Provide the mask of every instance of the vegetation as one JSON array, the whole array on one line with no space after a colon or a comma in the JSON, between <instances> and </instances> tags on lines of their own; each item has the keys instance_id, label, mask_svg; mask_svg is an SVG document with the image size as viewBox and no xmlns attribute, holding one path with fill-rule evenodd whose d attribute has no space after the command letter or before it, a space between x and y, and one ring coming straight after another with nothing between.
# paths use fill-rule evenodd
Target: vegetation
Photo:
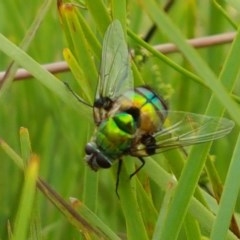
<instances>
[{"instance_id":1,"label":"vegetation","mask_svg":"<svg viewBox=\"0 0 240 240\"><path fill-rule=\"evenodd\" d=\"M238 26L240 21L240 8L236 0L228 4L223 1L164 1L145 0L135 1L76 1L71 4L47 0L43 2L26 0L24 4L17 1L3 1L0 5L2 20L0 24L0 69L9 73L1 81L0 104L0 239L164 239L240 239L238 223L240 207L239 197L240 141L238 135L240 123L239 70L240 35ZM126 157L120 177L119 200L115 193L117 163L110 169L95 173L86 166L84 159L84 147L94 131L94 125L91 109L77 101L63 82L69 83L76 93L90 104L94 101L99 69L103 36L112 19L117 19L122 23L131 54L135 85L146 84L160 92L168 102L171 109L198 113L220 117L224 116L234 121L236 125L231 134L219 140L194 146L188 149L187 157L178 149L146 158L146 165L136 176L129 180L129 176L140 163L134 158ZM197 38L226 32L236 32L234 40L226 44L207 43L204 48L196 49L186 43L186 39ZM71 71L58 72L53 75L44 69L40 64L55 63L64 59L69 63ZM163 44L165 55L158 51L156 46L164 43L174 43L179 50L170 53ZM14 77L19 66L24 68L34 77L24 77L20 81ZM223 35L217 35L218 42L224 42Z\"/></svg>"}]
</instances>

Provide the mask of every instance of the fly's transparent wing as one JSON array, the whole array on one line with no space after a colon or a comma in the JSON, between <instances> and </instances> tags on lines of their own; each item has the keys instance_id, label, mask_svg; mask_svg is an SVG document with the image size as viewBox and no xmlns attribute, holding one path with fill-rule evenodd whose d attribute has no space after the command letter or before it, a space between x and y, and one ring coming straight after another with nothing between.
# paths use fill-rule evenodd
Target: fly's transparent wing
<instances>
[{"instance_id":1,"label":"fly's transparent wing","mask_svg":"<svg viewBox=\"0 0 240 240\"><path fill-rule=\"evenodd\" d=\"M158 153L170 150L175 148L182 147L214 140L220 138L224 136L230 132L234 126L234 122L230 120L225 118L221 118L213 117L191 113L185 112L180 112L168 111L167 113L168 115L162 127L159 131L152 135L155 140L152 144L153 145L145 146L141 144L133 150L133 155L138 155L138 152L145 152L144 147L147 153L147 149L151 150L155 150L154 153Z\"/></svg>"},{"instance_id":2,"label":"fly's transparent wing","mask_svg":"<svg viewBox=\"0 0 240 240\"><path fill-rule=\"evenodd\" d=\"M101 99L107 97L113 100L120 95L126 91L133 88L133 79L131 70L130 66L129 55L127 45L124 36L123 30L121 24L118 20L114 20L109 26L105 34L103 42L102 55L99 79L96 97L96 99Z\"/></svg>"}]
</instances>

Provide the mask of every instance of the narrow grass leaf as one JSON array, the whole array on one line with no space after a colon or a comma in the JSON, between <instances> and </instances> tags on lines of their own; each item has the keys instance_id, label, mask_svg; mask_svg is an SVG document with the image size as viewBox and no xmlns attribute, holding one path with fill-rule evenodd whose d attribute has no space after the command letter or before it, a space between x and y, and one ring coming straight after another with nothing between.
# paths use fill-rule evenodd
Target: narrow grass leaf
<instances>
[{"instance_id":1,"label":"narrow grass leaf","mask_svg":"<svg viewBox=\"0 0 240 240\"><path fill-rule=\"evenodd\" d=\"M22 158L7 144L4 140L0 139L0 145L3 150L14 162L22 171L24 168L24 162Z\"/></svg>"},{"instance_id":2,"label":"narrow grass leaf","mask_svg":"<svg viewBox=\"0 0 240 240\"><path fill-rule=\"evenodd\" d=\"M149 237L151 238L153 234L155 226L157 219L158 214L153 202L151 191L150 180L149 182L148 176L146 179L140 182L138 178L136 178L136 183L137 199L138 203L144 223L145 227ZM143 182L143 185L140 183Z\"/></svg>"},{"instance_id":3,"label":"narrow grass leaf","mask_svg":"<svg viewBox=\"0 0 240 240\"><path fill-rule=\"evenodd\" d=\"M229 16L224 8L215 0L213 0L213 2L216 8L220 11L221 11L222 15L225 16L225 17L232 26L233 28L237 29L238 27L233 21L230 16Z\"/></svg>"},{"instance_id":4,"label":"narrow grass leaf","mask_svg":"<svg viewBox=\"0 0 240 240\"><path fill-rule=\"evenodd\" d=\"M172 174L170 174L160 167L152 158L148 158L146 163L142 171L145 171L152 180L163 190L167 192L169 189L170 185L172 190L173 189L177 186L177 184L176 180ZM215 218L214 214L200 202L195 198L191 196L191 199L189 205L189 211L191 215L195 217L199 223L199 224L204 230L210 234ZM227 235L227 239L231 240L235 240L238 238L230 231L228 231ZM160 239L160 234L163 230L164 225L161 225L161 228L158 228L158 236ZM174 214L176 215L176 211L179 214L180 211L182 211L182 207L180 203L179 209L176 210ZM173 229L175 223L173 222L172 221L172 225L169 226L169 229Z\"/></svg>"},{"instance_id":5,"label":"narrow grass leaf","mask_svg":"<svg viewBox=\"0 0 240 240\"><path fill-rule=\"evenodd\" d=\"M92 30L96 30L91 28L90 29L89 23L84 17L84 15L80 13L82 12L77 11L78 20L81 26L84 33L86 39L87 39L89 47L91 48L92 53L94 56L97 62L99 62L100 61L101 51L102 48L100 43L97 37L95 32Z\"/></svg>"},{"instance_id":6,"label":"narrow grass leaf","mask_svg":"<svg viewBox=\"0 0 240 240\"><path fill-rule=\"evenodd\" d=\"M195 218L194 218L189 212L186 216L184 223L184 229L186 233L187 239L202 240L201 232L200 229L199 224Z\"/></svg>"},{"instance_id":7,"label":"narrow grass leaf","mask_svg":"<svg viewBox=\"0 0 240 240\"><path fill-rule=\"evenodd\" d=\"M92 18L93 18L95 23L97 24L98 28L102 34L103 35L106 31L107 27L110 23L110 17L106 6L105 6L103 1L87 0L86 3L87 8L91 14Z\"/></svg>"},{"instance_id":8,"label":"narrow grass leaf","mask_svg":"<svg viewBox=\"0 0 240 240\"><path fill-rule=\"evenodd\" d=\"M95 212L97 209L98 201L97 203L98 189L98 185L99 173L97 173L93 171L89 168L85 168L87 169L84 169L84 188L82 198L82 200L86 206L88 206L91 210Z\"/></svg>"},{"instance_id":9,"label":"narrow grass leaf","mask_svg":"<svg viewBox=\"0 0 240 240\"><path fill-rule=\"evenodd\" d=\"M126 32L126 24L127 14L126 10L127 10L126 4L126 0L121 1L115 0L113 0L112 3L112 11L113 19L119 19L122 24L123 30L125 34Z\"/></svg>"},{"instance_id":10,"label":"narrow grass leaf","mask_svg":"<svg viewBox=\"0 0 240 240\"><path fill-rule=\"evenodd\" d=\"M67 103L79 112L79 105L81 105L81 112L85 117L87 116L91 116L90 111L90 109L82 104L79 103L75 98L69 91L63 83L62 83L55 77L47 71L38 63L32 58L2 35L1 33L0 36L0 50L10 57L20 65L26 69L28 71L38 80L45 86L54 93L60 97L63 101Z\"/></svg>"},{"instance_id":11,"label":"narrow grass leaf","mask_svg":"<svg viewBox=\"0 0 240 240\"><path fill-rule=\"evenodd\" d=\"M110 232L109 228L107 232L104 231L108 228L104 225L103 229L99 228L99 222L97 219L93 225L92 226L91 222L94 219L93 214L88 214L92 211L89 210L88 213L83 216L77 213L77 211L69 204L56 192L45 182L41 179L39 177L37 184L38 188L62 213L67 218L70 223L83 233L84 236L91 239L96 237L99 238L109 238L108 234L110 233L111 236L113 236L111 230ZM86 208L84 208L85 210L85 214L86 212Z\"/></svg>"},{"instance_id":12,"label":"narrow grass leaf","mask_svg":"<svg viewBox=\"0 0 240 240\"><path fill-rule=\"evenodd\" d=\"M30 218L34 201L35 191L36 182L38 173L39 163L39 159L36 155L32 155L32 156L26 169L25 174L25 182L24 184L18 211L14 226L14 230L12 240L23 240L27 239L28 234L29 230Z\"/></svg>"},{"instance_id":13,"label":"narrow grass leaf","mask_svg":"<svg viewBox=\"0 0 240 240\"><path fill-rule=\"evenodd\" d=\"M165 220L169 204L169 203L171 200L174 189L174 185L172 186L171 187L171 183L169 183L168 190L166 190L166 192L164 196L163 202L162 203L161 208L159 212L158 219L157 219L153 236L152 240L158 240L161 233L161 230Z\"/></svg>"},{"instance_id":14,"label":"narrow grass leaf","mask_svg":"<svg viewBox=\"0 0 240 240\"><path fill-rule=\"evenodd\" d=\"M209 87L204 83L200 77L193 73L189 71L183 67L176 63L166 56L152 47L152 46L145 42L134 33L132 31L128 30L128 34L134 41L145 49L147 50L156 57L170 66L184 76L191 79L196 82L207 88Z\"/></svg>"},{"instance_id":15,"label":"narrow grass leaf","mask_svg":"<svg viewBox=\"0 0 240 240\"><path fill-rule=\"evenodd\" d=\"M75 209L77 209L80 215L86 219L88 219L88 220L91 225L92 226L98 229L102 229L100 230L103 231L109 239L117 240L121 240L120 239L108 226L107 227L101 219L88 208L78 200L76 199L71 199L71 201Z\"/></svg>"},{"instance_id":16,"label":"narrow grass leaf","mask_svg":"<svg viewBox=\"0 0 240 240\"><path fill-rule=\"evenodd\" d=\"M119 187L119 192L122 210L123 210L125 218L127 230L127 239L135 239L144 240L148 239L147 231L146 230L144 224L139 208L136 196L133 191L132 189L135 189L135 183L133 178L130 183L129 175L134 171L133 165L133 162L125 161L122 167L121 176Z\"/></svg>"},{"instance_id":17,"label":"narrow grass leaf","mask_svg":"<svg viewBox=\"0 0 240 240\"><path fill-rule=\"evenodd\" d=\"M66 34L70 33L70 37L72 41L73 47L71 50L77 60L78 63L80 68L83 69L85 75L87 80L91 83L90 85L96 85L98 74L92 57L93 53L90 51L91 49L89 45L88 40L85 35L82 27L79 21L78 15L76 7L74 7L74 5L67 4L63 4L59 9L61 10L61 14L65 19L64 23L68 25L64 28L68 28L68 30Z\"/></svg>"},{"instance_id":18,"label":"narrow grass leaf","mask_svg":"<svg viewBox=\"0 0 240 240\"><path fill-rule=\"evenodd\" d=\"M240 136L239 134L238 140L235 146L235 148L232 159L224 186L222 196L219 205L219 209L217 213L216 219L214 223L211 235L211 239L213 240L217 240L225 237L229 226L236 202L240 188L240 181L236 181L236 178L237 180L239 176L240 162Z\"/></svg>"},{"instance_id":19,"label":"narrow grass leaf","mask_svg":"<svg viewBox=\"0 0 240 240\"><path fill-rule=\"evenodd\" d=\"M71 71L77 82L80 89L79 94L81 98L85 100L88 104L94 104L92 103L93 95L93 91L92 91L90 86L89 85L90 82L88 81L86 76L82 69L79 65L76 59L69 48L65 48L63 52L64 58L68 64L69 67Z\"/></svg>"},{"instance_id":20,"label":"narrow grass leaf","mask_svg":"<svg viewBox=\"0 0 240 240\"><path fill-rule=\"evenodd\" d=\"M20 130L20 139L21 151L21 155L24 161L25 165L27 164L28 160L29 160L32 153L31 145L28 129L23 127L21 127Z\"/></svg>"}]
</instances>

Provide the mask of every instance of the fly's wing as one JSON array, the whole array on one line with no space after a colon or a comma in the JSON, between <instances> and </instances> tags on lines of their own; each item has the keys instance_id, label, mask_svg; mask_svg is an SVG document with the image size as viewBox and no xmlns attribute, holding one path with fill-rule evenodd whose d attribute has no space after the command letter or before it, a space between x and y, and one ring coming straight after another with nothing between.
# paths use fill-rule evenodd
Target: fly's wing
<instances>
[{"instance_id":1,"label":"fly's wing","mask_svg":"<svg viewBox=\"0 0 240 240\"><path fill-rule=\"evenodd\" d=\"M155 154L170 150L176 148L192 145L214 140L220 138L224 136L230 132L234 126L234 122L230 120L225 118L221 118L213 117L191 113L185 112L180 112L168 111L167 114L168 115L162 127L159 131L152 135L154 141L150 141L150 145L139 144L135 149L131 151L135 156L140 155L150 155L146 153L151 151Z\"/></svg>"},{"instance_id":2,"label":"fly's wing","mask_svg":"<svg viewBox=\"0 0 240 240\"><path fill-rule=\"evenodd\" d=\"M121 24L118 20L114 20L109 26L105 34L103 42L102 53L102 57L101 62L99 79L97 91L96 95L96 99L103 99L106 97L112 100L119 96L127 90L133 89L133 79L131 70L130 66L129 55L128 50L123 31Z\"/></svg>"}]
</instances>

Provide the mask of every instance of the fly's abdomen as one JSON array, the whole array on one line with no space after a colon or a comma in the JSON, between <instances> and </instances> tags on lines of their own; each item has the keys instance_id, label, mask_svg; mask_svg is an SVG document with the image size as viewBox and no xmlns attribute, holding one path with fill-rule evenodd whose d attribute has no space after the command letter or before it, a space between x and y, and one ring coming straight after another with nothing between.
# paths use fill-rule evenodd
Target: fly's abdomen
<instances>
[{"instance_id":1,"label":"fly's abdomen","mask_svg":"<svg viewBox=\"0 0 240 240\"><path fill-rule=\"evenodd\" d=\"M111 159L114 160L120 157L127 152L130 147L136 131L136 124L132 115L124 112L123 113L119 113L107 119L101 123L96 134L96 143L99 148L100 151L105 152L103 153Z\"/></svg>"},{"instance_id":2,"label":"fly's abdomen","mask_svg":"<svg viewBox=\"0 0 240 240\"><path fill-rule=\"evenodd\" d=\"M158 96L150 89L145 87L139 87L132 90L128 91L118 98L114 106L119 106L118 111L127 111L127 109L135 108L139 110L139 117L138 122L139 126L139 130L147 134L151 134L154 132L158 131L161 127L166 117L167 113L167 107L163 100Z\"/></svg>"}]
</instances>

